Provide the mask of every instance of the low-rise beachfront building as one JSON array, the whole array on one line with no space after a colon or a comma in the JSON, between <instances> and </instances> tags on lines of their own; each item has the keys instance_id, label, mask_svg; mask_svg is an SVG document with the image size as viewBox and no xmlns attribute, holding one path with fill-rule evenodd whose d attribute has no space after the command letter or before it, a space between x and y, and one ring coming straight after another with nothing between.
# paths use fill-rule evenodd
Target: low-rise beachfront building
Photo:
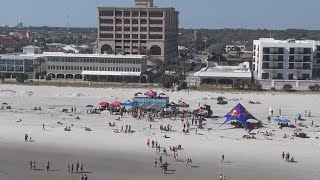
<instances>
[{"instance_id":1,"label":"low-rise beachfront building","mask_svg":"<svg viewBox=\"0 0 320 180\"><path fill-rule=\"evenodd\" d=\"M105 82L138 82L147 83L147 77L143 73L147 71L147 61L149 57L144 55L131 55L95 54L75 54L53 53L44 53L43 56L46 60L47 77L52 80L90 81Z\"/></svg>"},{"instance_id":2,"label":"low-rise beachfront building","mask_svg":"<svg viewBox=\"0 0 320 180\"><path fill-rule=\"evenodd\" d=\"M147 61L149 60L149 56L141 55L133 55L95 54L71 54L61 53L45 52L42 54L17 54L1 55L0 60L0 73L4 73L7 78L15 78L16 74L22 73L28 75L29 79L36 79L36 75L40 71L33 68L33 64L36 63L36 58L42 58L44 61L41 66L41 71L44 75L40 78L53 81L66 81L70 82L75 81L86 81L109 82L125 82L146 83L148 80L148 76L144 74L147 70Z\"/></svg>"},{"instance_id":3,"label":"low-rise beachfront building","mask_svg":"<svg viewBox=\"0 0 320 180\"><path fill-rule=\"evenodd\" d=\"M0 55L0 73L4 74L5 78L11 78L9 79L15 78L17 74L27 74L29 78L29 79L33 78L33 73L34 75L33 68L33 62L35 59L35 57L26 56L28 57L17 55Z\"/></svg>"},{"instance_id":4,"label":"low-rise beachfront building","mask_svg":"<svg viewBox=\"0 0 320 180\"><path fill-rule=\"evenodd\" d=\"M310 40L276 40L272 38L262 38L258 40L254 40L253 45L253 70L255 74L255 78L259 80L264 79L296 80L309 80L313 79L314 53L316 46L317 42Z\"/></svg>"},{"instance_id":5,"label":"low-rise beachfront building","mask_svg":"<svg viewBox=\"0 0 320 180\"><path fill-rule=\"evenodd\" d=\"M198 84L202 83L215 84L232 84L237 81L241 80L249 82L251 82L251 78L252 76L249 62L245 62L238 65L240 66L220 66L216 63L207 59L207 66L199 71L190 76L189 79L191 81L198 81ZM192 82L191 84L197 84L196 82Z\"/></svg>"}]
</instances>

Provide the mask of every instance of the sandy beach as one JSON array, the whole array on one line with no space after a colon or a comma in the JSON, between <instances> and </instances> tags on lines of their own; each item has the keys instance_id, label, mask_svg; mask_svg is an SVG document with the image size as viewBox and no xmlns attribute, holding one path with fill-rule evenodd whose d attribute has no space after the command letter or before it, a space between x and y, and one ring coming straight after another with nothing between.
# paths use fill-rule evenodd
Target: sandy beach
<instances>
[{"instance_id":1,"label":"sandy beach","mask_svg":"<svg viewBox=\"0 0 320 180\"><path fill-rule=\"evenodd\" d=\"M189 91L171 92L160 89L153 90L165 93L170 97L170 101L176 102L180 100L190 104L190 109L197 108L199 103L211 105L214 116L224 116L236 105L240 103L253 115L264 123L264 128L252 131L270 131L273 135L267 140L263 134L257 134L255 139L243 139L242 136L246 133L244 129L236 129L228 124L218 128L224 122L224 118L207 119L205 129L195 132L196 127L192 126L189 135L182 133L183 126L180 120L160 119L150 122L143 119L135 119L129 115L125 115L120 121L116 121L117 116L104 111L100 114L87 114L86 105L91 104L96 106L103 101L112 102L116 100L123 102L133 99L135 92L144 92L148 89L112 89L33 86L0 85L0 104L6 102L13 108L0 110L0 180L15 180L19 179L28 180L75 180L81 177L80 173L67 173L67 164L79 162L84 162L84 173L88 175L89 180L112 179L118 180L129 179L135 180L146 179L173 179L177 180L206 179L219 179L219 174L224 174L227 179L240 180L266 180L281 179L286 180L299 179L318 180L320 175L318 170L320 155L320 151L319 128L314 125L320 125L319 100L319 94L290 94L270 92L245 92L241 93L231 92L225 93ZM274 114L278 116L278 109L281 108L283 117L294 121L296 113L304 114L305 109L312 111L311 117L304 117L303 124L307 126L300 128L311 137L307 139L297 138L283 138L284 134L291 135L295 132L293 128L278 129L277 124L266 122L270 107L274 108ZM158 141L162 147L168 147L174 145L181 145L184 149L178 152L180 161L174 161L170 150L168 156L163 155L164 161L170 163L167 174L162 174L160 167L154 168L154 159L159 157L154 150L146 145L148 139ZM112 132L123 125L131 125L134 133L129 134ZM282 151L291 153L297 162L293 163L284 162L281 157ZM228 98L228 105L218 105L215 100L219 95ZM173 132L161 132L158 126L171 124ZM28 163L31 160L37 161L38 170L30 170ZM61 113L62 109L69 109L77 107L77 113ZM186 167L186 158L192 158L194 167ZM24 142L24 134L31 136L34 142ZM44 170L47 161L51 161L51 171ZM108 122L115 122L117 126L112 128L108 126ZM64 127L73 125L70 132L64 131ZM249 104L249 100L262 102L260 104ZM225 162L221 163L221 154L225 154ZM34 111L33 107L41 107L41 111ZM147 131L148 125L152 123L152 129ZM90 132L84 130L85 126L91 128ZM45 124L46 130L42 130L42 124ZM206 128L213 128L209 132ZM171 138L164 138L165 134ZM314 126L310 125L313 120ZM63 125L56 123L60 121Z\"/></svg>"}]
</instances>

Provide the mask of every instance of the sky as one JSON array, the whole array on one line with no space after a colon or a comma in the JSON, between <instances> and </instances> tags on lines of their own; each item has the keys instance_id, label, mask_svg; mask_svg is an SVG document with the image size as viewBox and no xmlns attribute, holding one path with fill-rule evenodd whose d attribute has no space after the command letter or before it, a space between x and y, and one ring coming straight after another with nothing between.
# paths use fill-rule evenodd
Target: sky
<instances>
[{"instance_id":1,"label":"sky","mask_svg":"<svg viewBox=\"0 0 320 180\"><path fill-rule=\"evenodd\" d=\"M162 7L175 7L180 13L180 28L187 28L198 29L202 28L213 29L229 28L268 29L286 29L291 28L308 29L312 29L316 30L320 29L319 14L320 0L155 0L156 5ZM124 6L126 7L133 6L135 0L1 0L0 9L0 25L14 25L18 20L29 26L67 26L68 21L71 27L97 27L97 6Z\"/></svg>"}]
</instances>

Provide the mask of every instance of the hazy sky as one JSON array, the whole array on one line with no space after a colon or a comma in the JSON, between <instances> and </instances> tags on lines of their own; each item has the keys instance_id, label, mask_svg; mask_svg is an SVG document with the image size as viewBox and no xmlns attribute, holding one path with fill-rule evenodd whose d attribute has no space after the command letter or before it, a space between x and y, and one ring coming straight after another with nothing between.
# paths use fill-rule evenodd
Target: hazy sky
<instances>
[{"instance_id":1,"label":"hazy sky","mask_svg":"<svg viewBox=\"0 0 320 180\"><path fill-rule=\"evenodd\" d=\"M180 12L180 27L189 28L242 28L246 27L252 29L260 28L283 29L292 28L315 29L320 29L319 13L320 11L320 0L155 0L155 4L159 6L174 7ZM42 26L66 26L68 18L71 26L97 27L97 6L132 6L134 0L1 0L0 5L0 25L6 24L11 25L18 21L22 21L25 25Z\"/></svg>"}]
</instances>

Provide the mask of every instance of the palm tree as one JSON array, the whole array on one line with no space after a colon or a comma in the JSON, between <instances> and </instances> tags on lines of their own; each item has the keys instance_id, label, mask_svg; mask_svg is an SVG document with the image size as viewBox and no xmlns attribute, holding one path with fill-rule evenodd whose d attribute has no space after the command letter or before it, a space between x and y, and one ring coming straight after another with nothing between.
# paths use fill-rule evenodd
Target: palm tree
<instances>
[{"instance_id":1,"label":"palm tree","mask_svg":"<svg viewBox=\"0 0 320 180\"><path fill-rule=\"evenodd\" d=\"M5 76L3 73L0 73L0 77L2 84L4 82Z\"/></svg>"},{"instance_id":2,"label":"palm tree","mask_svg":"<svg viewBox=\"0 0 320 180\"><path fill-rule=\"evenodd\" d=\"M38 72L39 67L40 65L35 63L35 61L32 65L34 72L35 73L34 77L35 79Z\"/></svg>"},{"instance_id":3,"label":"palm tree","mask_svg":"<svg viewBox=\"0 0 320 180\"><path fill-rule=\"evenodd\" d=\"M38 68L40 69L39 74L41 77L43 74L42 69L42 65L45 61L45 59L44 59L40 57L36 59L34 64L38 64L39 65Z\"/></svg>"}]
</instances>

